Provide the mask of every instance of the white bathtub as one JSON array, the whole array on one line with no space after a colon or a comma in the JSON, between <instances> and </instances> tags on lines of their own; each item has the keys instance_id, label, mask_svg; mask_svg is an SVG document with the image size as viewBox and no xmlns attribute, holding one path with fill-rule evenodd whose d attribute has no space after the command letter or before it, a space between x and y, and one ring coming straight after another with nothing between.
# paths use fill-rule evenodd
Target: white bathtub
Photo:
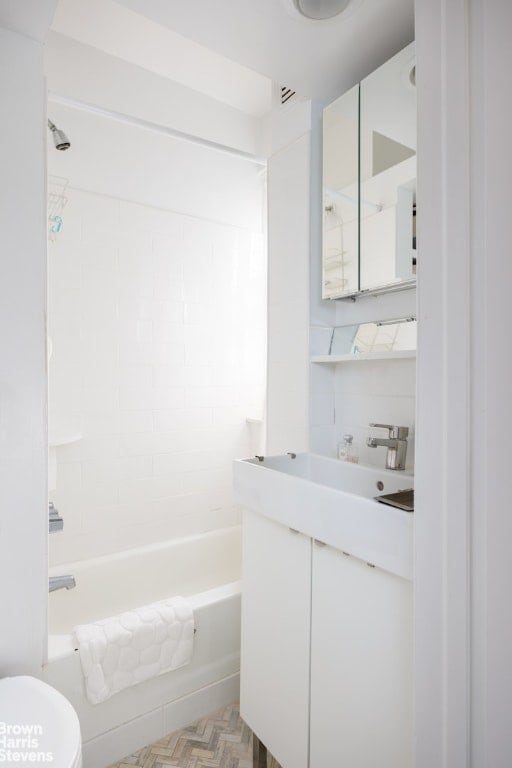
<instances>
[{"instance_id":1,"label":"white bathtub","mask_svg":"<svg viewBox=\"0 0 512 768\"><path fill-rule=\"evenodd\" d=\"M239 683L240 629L240 575L241 557L240 528L236 527L56 567L50 569L50 576L68 573L75 575L76 589L59 591L49 594L49 622L48 661L43 669L42 678L62 692L72 703L79 715L84 745L84 768L102 768L143 746L238 698ZM93 706L85 698L79 659L71 629L77 624L96 620L173 595L187 596L193 605L197 632L192 662L188 666L120 692L104 703Z\"/></svg>"}]
</instances>

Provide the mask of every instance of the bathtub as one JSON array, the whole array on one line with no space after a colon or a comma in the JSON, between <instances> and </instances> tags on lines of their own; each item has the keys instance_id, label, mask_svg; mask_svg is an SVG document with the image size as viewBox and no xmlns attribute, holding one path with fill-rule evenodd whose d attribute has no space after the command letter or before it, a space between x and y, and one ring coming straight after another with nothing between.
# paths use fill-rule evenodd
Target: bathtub
<instances>
[{"instance_id":1,"label":"bathtub","mask_svg":"<svg viewBox=\"0 0 512 768\"><path fill-rule=\"evenodd\" d=\"M237 699L239 694L241 537L239 526L51 568L50 577L67 573L75 575L76 589L55 591L49 595L49 620L48 659L42 670L42 678L63 693L75 707L81 723L85 768L103 768L138 749ZM97 620L174 595L182 595L190 600L194 610L196 629L193 658L189 665L122 691L99 705L90 705L85 697L79 658L72 634L74 625Z\"/></svg>"}]
</instances>

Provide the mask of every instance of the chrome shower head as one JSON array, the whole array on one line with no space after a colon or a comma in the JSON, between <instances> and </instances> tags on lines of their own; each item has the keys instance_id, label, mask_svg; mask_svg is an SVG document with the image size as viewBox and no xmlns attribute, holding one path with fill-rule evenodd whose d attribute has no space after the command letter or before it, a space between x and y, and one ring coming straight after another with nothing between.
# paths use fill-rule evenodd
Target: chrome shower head
<instances>
[{"instance_id":1,"label":"chrome shower head","mask_svg":"<svg viewBox=\"0 0 512 768\"><path fill-rule=\"evenodd\" d=\"M56 127L52 121L48 119L48 127L52 133L53 139L56 149L63 151L69 149L71 145L69 140L65 133Z\"/></svg>"}]
</instances>

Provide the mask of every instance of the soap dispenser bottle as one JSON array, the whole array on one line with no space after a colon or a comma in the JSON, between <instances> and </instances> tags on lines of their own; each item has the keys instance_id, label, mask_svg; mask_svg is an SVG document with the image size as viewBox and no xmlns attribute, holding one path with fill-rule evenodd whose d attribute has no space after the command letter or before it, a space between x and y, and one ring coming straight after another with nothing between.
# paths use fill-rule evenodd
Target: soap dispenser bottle
<instances>
[{"instance_id":1,"label":"soap dispenser bottle","mask_svg":"<svg viewBox=\"0 0 512 768\"><path fill-rule=\"evenodd\" d=\"M349 462L354 463L358 463L359 459L357 447L353 442L353 436L349 434L343 435L343 440L338 445L338 459Z\"/></svg>"}]
</instances>

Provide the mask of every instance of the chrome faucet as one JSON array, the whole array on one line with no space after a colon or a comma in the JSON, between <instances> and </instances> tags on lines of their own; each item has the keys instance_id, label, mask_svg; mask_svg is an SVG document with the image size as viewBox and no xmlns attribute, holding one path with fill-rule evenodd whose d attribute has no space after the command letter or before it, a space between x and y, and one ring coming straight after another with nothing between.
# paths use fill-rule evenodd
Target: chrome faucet
<instances>
[{"instance_id":1,"label":"chrome faucet","mask_svg":"<svg viewBox=\"0 0 512 768\"><path fill-rule=\"evenodd\" d=\"M68 590L74 588L76 584L74 576L70 575L60 575L62 576L49 577L49 593L64 588Z\"/></svg>"},{"instance_id":2,"label":"chrome faucet","mask_svg":"<svg viewBox=\"0 0 512 768\"><path fill-rule=\"evenodd\" d=\"M387 446L386 468L393 470L405 470L407 447L407 438L409 431L408 427L371 423L369 427L389 429L389 437L385 439L372 437L367 437L367 446L372 447Z\"/></svg>"},{"instance_id":3,"label":"chrome faucet","mask_svg":"<svg viewBox=\"0 0 512 768\"><path fill-rule=\"evenodd\" d=\"M53 533L57 531L61 531L63 528L63 520L58 511L54 506L53 502L49 502L49 533Z\"/></svg>"}]
</instances>

